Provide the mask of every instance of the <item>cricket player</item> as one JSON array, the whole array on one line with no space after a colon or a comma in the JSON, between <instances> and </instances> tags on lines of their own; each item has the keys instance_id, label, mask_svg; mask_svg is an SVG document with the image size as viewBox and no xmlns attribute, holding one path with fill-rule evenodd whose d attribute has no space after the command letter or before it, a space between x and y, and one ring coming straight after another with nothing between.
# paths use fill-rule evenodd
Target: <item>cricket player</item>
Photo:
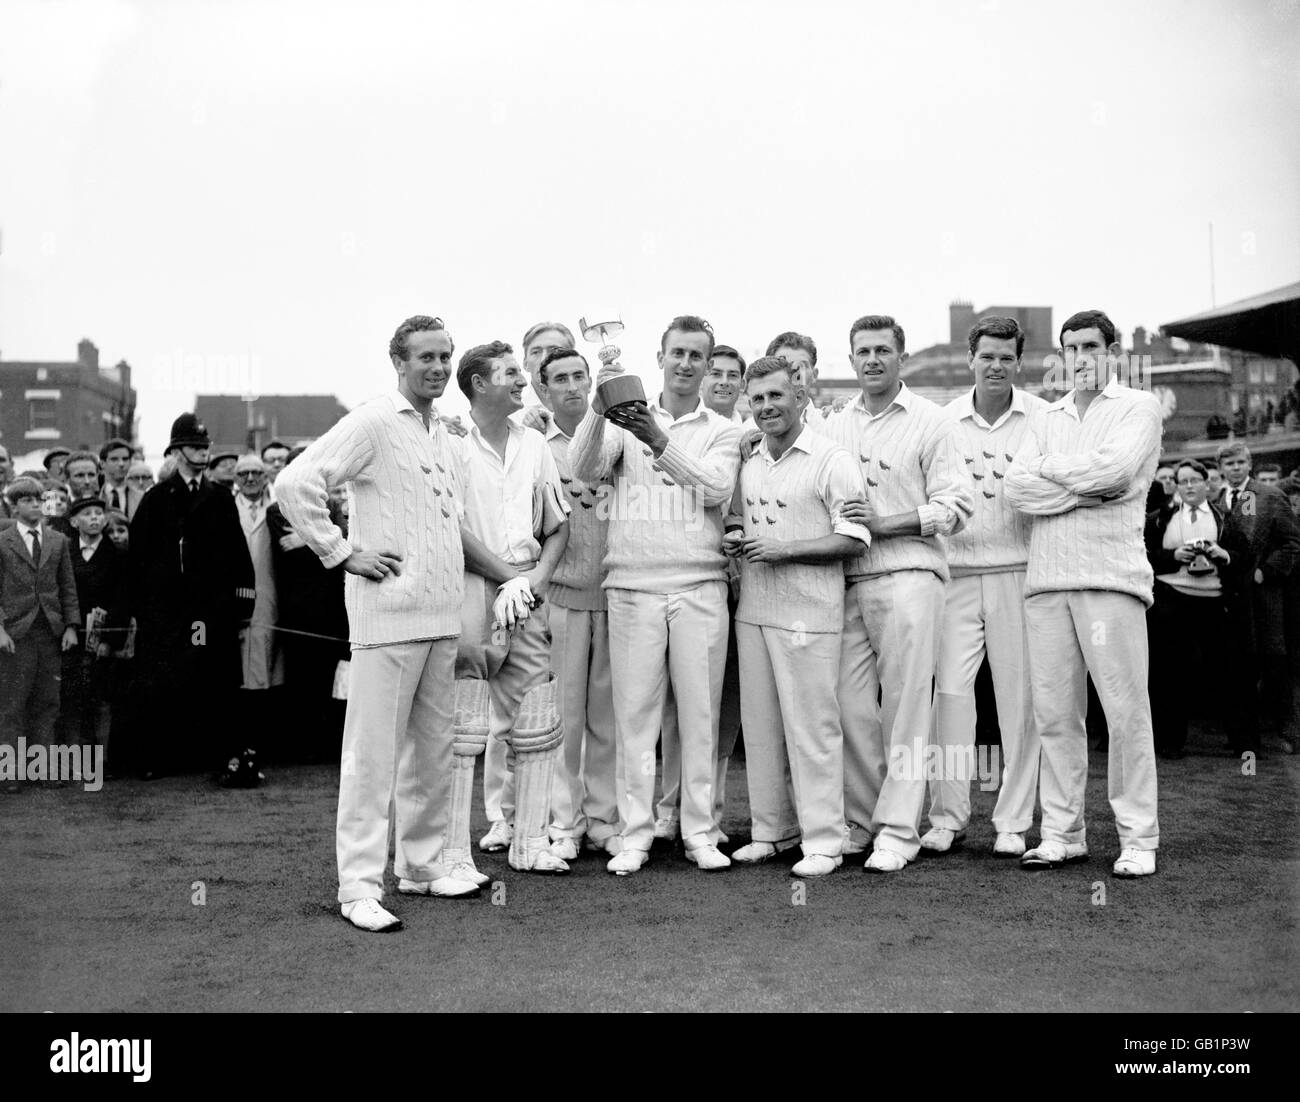
<instances>
[{"instance_id":1,"label":"cricket player","mask_svg":"<svg viewBox=\"0 0 1300 1102\"><path fill-rule=\"evenodd\" d=\"M1153 602L1153 573L1142 542L1146 497L1158 462L1162 428L1160 405L1152 394L1124 386L1114 372L1123 354L1112 322L1102 311L1088 310L1069 317L1060 330L1061 352L1073 389L1034 422L1006 475L1006 496L1012 506L1034 516L1028 560L1025 607L1034 714L1041 742L1040 798L1042 807L1040 844L1020 857L1024 869L1053 868L1088 857L1083 806L1087 779L1086 676L1091 673L1110 731L1108 791L1122 850L1112 869L1119 878L1153 875L1159 841L1156 772L1148 682L1146 610Z\"/></svg>"},{"instance_id":2,"label":"cricket player","mask_svg":"<svg viewBox=\"0 0 1300 1102\"><path fill-rule=\"evenodd\" d=\"M507 849L513 837L515 804L513 751L509 744L497 738L491 738L486 752L483 775L484 805L490 828L479 843L480 849L486 852L497 852ZM541 362L553 351L574 348L573 334L562 322L542 321L530 327L522 339L523 367L541 404L524 408L511 417L517 424L545 433L550 423L549 398L538 374Z\"/></svg>"},{"instance_id":3,"label":"cricket player","mask_svg":"<svg viewBox=\"0 0 1300 1102\"><path fill-rule=\"evenodd\" d=\"M940 777L930 777L930 828L920 840L922 850L940 855L964 839L970 816L970 768L974 761L976 721L975 679L986 653L993 681L1004 766L993 821L997 834L993 849L996 856L1019 857L1025 852L1024 834L1033 823L1039 762L1037 734L1033 727L1023 609L1029 518L1007 504L1004 489L1006 470L1025 437L1031 419L1047 407L1047 403L1018 386L1025 335L1014 318L985 317L968 334L968 362L974 378L973 389L953 400L946 409L958 428L958 443L975 486L973 513L967 525L944 541L951 578L947 587L936 669L934 743L942 752Z\"/></svg>"},{"instance_id":4,"label":"cricket player","mask_svg":"<svg viewBox=\"0 0 1300 1102\"><path fill-rule=\"evenodd\" d=\"M710 836L715 845L729 841L721 825L724 812L727 772L741 726L738 658L734 628L738 575L737 568L733 562L728 569L728 604L730 631L719 718L718 749L714 781L714 827ZM670 685L663 714L661 735L662 775L662 796L656 808L655 835L657 839L671 840L677 837L679 828L680 740L678 731L676 702ZM739 353L728 345L715 345L700 391L702 401L711 410L736 425L746 423L736 409L742 389L746 363Z\"/></svg>"},{"instance_id":5,"label":"cricket player","mask_svg":"<svg viewBox=\"0 0 1300 1102\"><path fill-rule=\"evenodd\" d=\"M925 789L923 761L932 726L932 687L948 569L941 538L959 531L973 514L972 480L960 452L956 427L940 407L911 391L899 378L906 359L904 330L890 316L864 316L850 328L851 361L862 391L851 403L824 421L824 432L860 462L866 484L867 506L846 506L845 516L868 527L873 541L868 550L845 569L848 580L839 687L844 740L847 853L863 852L874 834L874 847L864 866L869 872L898 873L917 856Z\"/></svg>"},{"instance_id":6,"label":"cricket player","mask_svg":"<svg viewBox=\"0 0 1300 1102\"><path fill-rule=\"evenodd\" d=\"M556 723L552 739L543 738L522 754L514 724L526 694L551 679L551 640L545 600L552 576L567 545L569 508L561 497L560 475L543 436L514 422L510 416L521 408L526 378L508 343L496 341L466 351L457 368L457 383L471 404L468 435L456 441L465 474L465 524L493 558L490 569L467 575L461 646L456 671L462 715L455 746L456 774L447 860L452 876L482 885L488 879L475 868L469 848L469 820L474 758L483 751L483 736L515 745L517 760L516 825L510 844L509 864L522 872L561 873L569 871L566 863L549 852L551 789L563 732ZM459 684L464 680L489 682L487 694ZM490 697L490 721L484 724L480 710ZM475 708L462 704L466 692L474 692ZM540 736L553 731L547 724L535 732Z\"/></svg>"},{"instance_id":7,"label":"cricket player","mask_svg":"<svg viewBox=\"0 0 1300 1102\"><path fill-rule=\"evenodd\" d=\"M613 477L614 489L605 565L616 729L623 759L618 808L624 822L621 851L607 863L610 873L633 874L647 862L654 834L654 753L669 682L676 698L681 742L681 832L688 859L704 870L726 869L731 862L710 840L718 716L728 636L726 558L722 551L723 507L730 502L739 465L739 429L708 409L699 398L700 383L714 346L712 329L698 316L676 317L662 335L658 363L663 373L663 391L652 403L617 406L604 417L591 409L575 431L570 451L575 476L587 482ZM615 349L598 377L597 386L622 374Z\"/></svg>"},{"instance_id":8,"label":"cricket player","mask_svg":"<svg viewBox=\"0 0 1300 1102\"><path fill-rule=\"evenodd\" d=\"M545 435L559 475L566 504L570 507L568 543L554 573L548 595L552 639L551 666L561 695L564 738L562 756L556 766L550 831L552 854L566 862L576 859L581 848L614 856L622 840L616 793L617 758L603 565L609 517L609 483L589 484L573 477L569 454L574 432L588 410L592 379L586 359L572 349L556 348L539 365L535 379L544 389L552 416Z\"/></svg>"},{"instance_id":9,"label":"cricket player","mask_svg":"<svg viewBox=\"0 0 1300 1102\"><path fill-rule=\"evenodd\" d=\"M396 869L399 893L450 896L477 895L478 887L450 877L441 852L448 822L453 736L453 672L460 626L465 556L460 528L463 491L457 463L432 401L444 393L454 344L441 319L417 315L401 323L390 341L389 355L397 376L396 391L365 403L348 414L280 474L278 499L284 515L327 568L342 564L348 573L346 597L352 644L350 682L344 730L337 825L338 896L343 916L360 929L379 933L399 929L402 921L382 907L383 875L388 853L391 811L395 819ZM346 483L351 491L350 534L346 537L329 516L329 489Z\"/></svg>"},{"instance_id":10,"label":"cricket player","mask_svg":"<svg viewBox=\"0 0 1300 1102\"><path fill-rule=\"evenodd\" d=\"M804 856L792 869L801 878L827 875L840 865L844 839L842 731L836 694L844 604L844 562L862 555L872 542L867 528L843 518L846 504L865 501L865 488L857 465L843 449L802 423L805 388L792 380L796 370L785 359L765 356L749 366L745 380L751 411L764 436L743 465L731 512L743 516L744 530L727 534L723 547L742 560L741 593L736 619L753 841L732 854L733 861L758 864L801 841Z\"/></svg>"}]
</instances>

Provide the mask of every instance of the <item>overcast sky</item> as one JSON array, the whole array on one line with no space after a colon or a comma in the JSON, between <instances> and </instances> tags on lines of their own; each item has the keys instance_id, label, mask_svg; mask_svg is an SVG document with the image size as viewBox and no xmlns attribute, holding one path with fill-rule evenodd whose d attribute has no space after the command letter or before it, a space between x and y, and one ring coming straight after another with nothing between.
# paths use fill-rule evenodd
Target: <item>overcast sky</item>
<instances>
[{"instance_id":1,"label":"overcast sky","mask_svg":"<svg viewBox=\"0 0 1300 1102\"><path fill-rule=\"evenodd\" d=\"M1214 222L1219 304L1300 279L1300 10L1297 0L1112 3L977 0L924 3L712 2L483 4L30 2L0 3L0 354L7 359L72 359L81 336L136 368L141 435L152 454L196 390L335 393L349 406L393 384L385 347L395 325L412 312L441 314L461 349L497 337L517 343L530 322L612 308L626 320L624 364L650 373L663 324L683 311L709 317L719 339L750 353L784 328L811 333L822 351L822 376L846 374L847 326L863 312L893 312L915 349L946 339L948 302L1052 305L1057 323L1076 308L1104 307L1123 330L1156 326L1210 306L1208 223Z\"/></svg>"}]
</instances>

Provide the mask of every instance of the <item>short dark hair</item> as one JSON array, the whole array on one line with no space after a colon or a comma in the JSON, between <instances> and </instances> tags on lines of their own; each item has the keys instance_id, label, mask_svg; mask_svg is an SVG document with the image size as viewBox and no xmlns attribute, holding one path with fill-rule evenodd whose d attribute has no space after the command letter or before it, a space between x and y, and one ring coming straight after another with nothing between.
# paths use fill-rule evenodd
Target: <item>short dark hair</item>
<instances>
[{"instance_id":1,"label":"short dark hair","mask_svg":"<svg viewBox=\"0 0 1300 1102\"><path fill-rule=\"evenodd\" d=\"M701 317L693 315L683 315L674 318L670 323L661 336L661 352L667 352L667 341L670 333L675 330L686 333L702 332L707 334L709 338L708 358L713 356L715 347L714 335L711 325Z\"/></svg>"},{"instance_id":2,"label":"short dark hair","mask_svg":"<svg viewBox=\"0 0 1300 1102\"><path fill-rule=\"evenodd\" d=\"M278 439L273 439L263 446L259 454L260 458L265 462L266 452L274 448L281 448L289 450L290 446L286 443Z\"/></svg>"},{"instance_id":3,"label":"short dark hair","mask_svg":"<svg viewBox=\"0 0 1300 1102\"><path fill-rule=\"evenodd\" d=\"M25 477L20 477L9 484L5 491L5 499L12 505L16 505L21 498L33 497L39 499L43 496L44 490L42 484L33 478Z\"/></svg>"},{"instance_id":4,"label":"short dark hair","mask_svg":"<svg viewBox=\"0 0 1300 1102\"><path fill-rule=\"evenodd\" d=\"M849 335L850 341L850 351L852 351L853 343L855 334L860 331L872 331L889 330L893 333L897 352L901 354L905 351L905 334L903 328L897 323L893 317L886 315L867 315L859 318L852 324Z\"/></svg>"},{"instance_id":5,"label":"short dark hair","mask_svg":"<svg viewBox=\"0 0 1300 1102\"><path fill-rule=\"evenodd\" d=\"M573 348L566 348L556 349L547 354L539 366L538 374L543 384L548 384L548 369L552 363L565 359L576 357L582 361L589 374L590 366L585 358Z\"/></svg>"},{"instance_id":6,"label":"short dark hair","mask_svg":"<svg viewBox=\"0 0 1300 1102\"><path fill-rule=\"evenodd\" d=\"M1185 467L1191 468L1204 479L1208 480L1208 471L1204 464L1194 459L1188 459L1180 460L1174 467L1175 478L1178 471ZM1163 466L1170 466L1166 464Z\"/></svg>"},{"instance_id":7,"label":"short dark hair","mask_svg":"<svg viewBox=\"0 0 1300 1102\"><path fill-rule=\"evenodd\" d=\"M304 444L300 444L290 449L285 465L286 467L307 450L308 445Z\"/></svg>"},{"instance_id":8,"label":"short dark hair","mask_svg":"<svg viewBox=\"0 0 1300 1102\"><path fill-rule=\"evenodd\" d=\"M422 315L416 315L405 319L390 338L389 354L404 361L408 358L409 350L408 337L414 333L430 331L446 331L446 326L441 318ZM452 340L452 350L454 353L454 340Z\"/></svg>"},{"instance_id":9,"label":"short dark hair","mask_svg":"<svg viewBox=\"0 0 1300 1102\"><path fill-rule=\"evenodd\" d=\"M1256 467L1254 472L1257 476L1262 473L1276 473L1281 475L1281 466L1273 462L1260 464Z\"/></svg>"},{"instance_id":10,"label":"short dark hair","mask_svg":"<svg viewBox=\"0 0 1300 1102\"><path fill-rule=\"evenodd\" d=\"M1008 317L989 316L980 319L968 332L968 342L969 354L973 357L977 351L979 339L984 336L999 339L1016 339L1016 355L1018 359L1022 356L1025 340L1025 333L1016 320Z\"/></svg>"},{"instance_id":11,"label":"short dark hair","mask_svg":"<svg viewBox=\"0 0 1300 1102\"><path fill-rule=\"evenodd\" d=\"M530 344L539 334L548 330L555 330L563 334L568 341L570 349L574 348L576 343L572 333L567 326L562 323L550 321L543 321L531 326L525 334L522 341L521 348L526 352Z\"/></svg>"},{"instance_id":12,"label":"short dark hair","mask_svg":"<svg viewBox=\"0 0 1300 1102\"><path fill-rule=\"evenodd\" d=\"M69 455L66 459L64 465L65 476L66 475L68 467L74 463L81 462L89 462L95 467L97 474L101 468L100 460L94 453L87 451L78 451Z\"/></svg>"},{"instance_id":13,"label":"short dark hair","mask_svg":"<svg viewBox=\"0 0 1300 1102\"><path fill-rule=\"evenodd\" d=\"M101 462L106 461L109 454L115 450L124 449L130 454L132 446L129 442L121 438L113 438L102 445L99 451L99 457Z\"/></svg>"},{"instance_id":14,"label":"short dark hair","mask_svg":"<svg viewBox=\"0 0 1300 1102\"><path fill-rule=\"evenodd\" d=\"M1289 496L1296 495L1300 495L1300 478L1293 474L1282 480L1279 484L1279 489Z\"/></svg>"},{"instance_id":15,"label":"short dark hair","mask_svg":"<svg viewBox=\"0 0 1300 1102\"><path fill-rule=\"evenodd\" d=\"M1095 327L1100 330L1104 342L1108 348L1116 341L1116 327L1109 317L1101 310L1084 310L1076 313L1067 319L1061 327L1059 334L1060 345L1064 349L1064 334L1068 331L1080 331Z\"/></svg>"},{"instance_id":16,"label":"short dark hair","mask_svg":"<svg viewBox=\"0 0 1300 1102\"><path fill-rule=\"evenodd\" d=\"M472 379L477 376L490 375L492 360L514 352L508 343L497 340L481 345L472 347L462 356L457 369L457 384L464 395L473 403L473 394Z\"/></svg>"},{"instance_id":17,"label":"short dark hair","mask_svg":"<svg viewBox=\"0 0 1300 1102\"><path fill-rule=\"evenodd\" d=\"M755 359L745 371L744 382L746 388L752 380L764 378L779 372L785 372L791 383L795 383L793 366L785 357L766 356Z\"/></svg>"},{"instance_id":18,"label":"short dark hair","mask_svg":"<svg viewBox=\"0 0 1300 1102\"><path fill-rule=\"evenodd\" d=\"M794 348L805 351L809 354L813 366L816 367L818 355L815 343L810 337L793 331L787 331L776 336L769 343L766 349L765 356L772 356L776 354L778 349L782 347Z\"/></svg>"},{"instance_id":19,"label":"short dark hair","mask_svg":"<svg viewBox=\"0 0 1300 1102\"><path fill-rule=\"evenodd\" d=\"M747 370L747 366L746 362L739 352L731 346L722 344L716 344L710 358L711 360L720 356L730 357L739 363L742 374Z\"/></svg>"}]
</instances>

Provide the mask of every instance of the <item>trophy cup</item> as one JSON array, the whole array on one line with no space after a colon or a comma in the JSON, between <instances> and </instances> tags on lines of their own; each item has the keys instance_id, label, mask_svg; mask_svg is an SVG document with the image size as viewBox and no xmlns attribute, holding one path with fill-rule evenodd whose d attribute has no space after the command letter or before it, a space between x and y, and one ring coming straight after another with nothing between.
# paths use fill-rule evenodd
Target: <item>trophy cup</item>
<instances>
[{"instance_id":1,"label":"trophy cup","mask_svg":"<svg viewBox=\"0 0 1300 1102\"><path fill-rule=\"evenodd\" d=\"M617 407L637 402L645 403L647 399L639 377L625 373L598 385L593 402L593 410L603 416L607 416L609 411ZM591 315L594 320L589 321L586 316L580 318L579 325L584 339L592 343L600 343L603 351L609 348L607 338L622 332L624 327L618 315L611 311ZM602 355L602 363L607 362Z\"/></svg>"}]
</instances>

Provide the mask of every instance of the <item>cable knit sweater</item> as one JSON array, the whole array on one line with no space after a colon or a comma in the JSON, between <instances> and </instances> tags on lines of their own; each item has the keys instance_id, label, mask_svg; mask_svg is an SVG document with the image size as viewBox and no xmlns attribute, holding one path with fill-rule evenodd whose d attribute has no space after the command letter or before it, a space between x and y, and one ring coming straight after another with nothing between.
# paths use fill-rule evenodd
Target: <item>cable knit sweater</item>
<instances>
[{"instance_id":1,"label":"cable knit sweater","mask_svg":"<svg viewBox=\"0 0 1300 1102\"><path fill-rule=\"evenodd\" d=\"M724 507L730 502L739 467L740 428L707 409L700 401L692 412L676 420L655 401L649 408L670 438L662 455L656 460L651 449L634 436L589 410L574 435L569 453L575 477L589 483L612 478L604 587L665 594L684 591L708 581L727 581L727 560L721 549Z\"/></svg>"},{"instance_id":2,"label":"cable knit sweater","mask_svg":"<svg viewBox=\"0 0 1300 1102\"><path fill-rule=\"evenodd\" d=\"M569 453L572 441L552 418L547 430L546 437L559 472L565 498L571 509L568 545L551 579L549 599L558 606L577 610L602 611L607 607L602 586L609 520L608 498L613 489L608 482L589 484L574 477Z\"/></svg>"},{"instance_id":3,"label":"cable knit sweater","mask_svg":"<svg viewBox=\"0 0 1300 1102\"><path fill-rule=\"evenodd\" d=\"M1010 408L991 426L974 409L974 389L951 401L944 409L958 426L958 445L974 483L974 513L964 528L943 540L951 573L955 577L972 574L1025 570L1028 559L1030 516L1011 507L1005 496L1005 473L1024 440L1032 417L1042 415L1049 403L1017 387L1012 391Z\"/></svg>"},{"instance_id":4,"label":"cable knit sweater","mask_svg":"<svg viewBox=\"0 0 1300 1102\"><path fill-rule=\"evenodd\" d=\"M874 416L866 410L862 394L824 422L824 433L860 461L866 485L867 501L877 518L915 511L921 522L921 534L875 539L865 555L845 566L851 582L900 570L929 570L946 582L949 576L945 552L939 538L961 530L973 511L973 481L961 457L956 427L941 407L901 385L897 396L887 409Z\"/></svg>"},{"instance_id":5,"label":"cable knit sweater","mask_svg":"<svg viewBox=\"0 0 1300 1102\"><path fill-rule=\"evenodd\" d=\"M1012 506L1033 515L1025 595L1062 590L1107 590L1135 595L1148 606L1152 605L1153 573L1146 554L1143 534L1147 493L1157 467L1163 422L1158 401L1149 393L1131 389L1112 379L1080 420L1073 390L1036 417L1006 476L1006 495ZM1079 506L1081 498L1111 498L1101 504Z\"/></svg>"},{"instance_id":6,"label":"cable knit sweater","mask_svg":"<svg viewBox=\"0 0 1300 1102\"><path fill-rule=\"evenodd\" d=\"M276 493L284 516L329 569L344 561L355 550L392 551L402 556L401 573L376 581L348 573L345 584L345 598L353 646L372 646L418 640L457 637L460 632L464 561L460 534L463 506L460 466L435 410L426 431L419 414L399 392L371 400L352 411L279 474ZM330 520L327 508L327 489L349 483L351 506L348 537Z\"/></svg>"},{"instance_id":7,"label":"cable knit sweater","mask_svg":"<svg viewBox=\"0 0 1300 1102\"><path fill-rule=\"evenodd\" d=\"M845 451L821 434L805 427L793 444L774 462L769 454L767 437L760 441L742 468L735 507L743 512L746 537L768 536L785 541L816 539L832 533L854 537L866 548L872 540L867 529L840 517L846 501L862 501L865 490L858 466ZM842 630L845 587L842 562L766 564L741 560L741 588L737 622L811 633L837 633Z\"/></svg>"}]
</instances>

